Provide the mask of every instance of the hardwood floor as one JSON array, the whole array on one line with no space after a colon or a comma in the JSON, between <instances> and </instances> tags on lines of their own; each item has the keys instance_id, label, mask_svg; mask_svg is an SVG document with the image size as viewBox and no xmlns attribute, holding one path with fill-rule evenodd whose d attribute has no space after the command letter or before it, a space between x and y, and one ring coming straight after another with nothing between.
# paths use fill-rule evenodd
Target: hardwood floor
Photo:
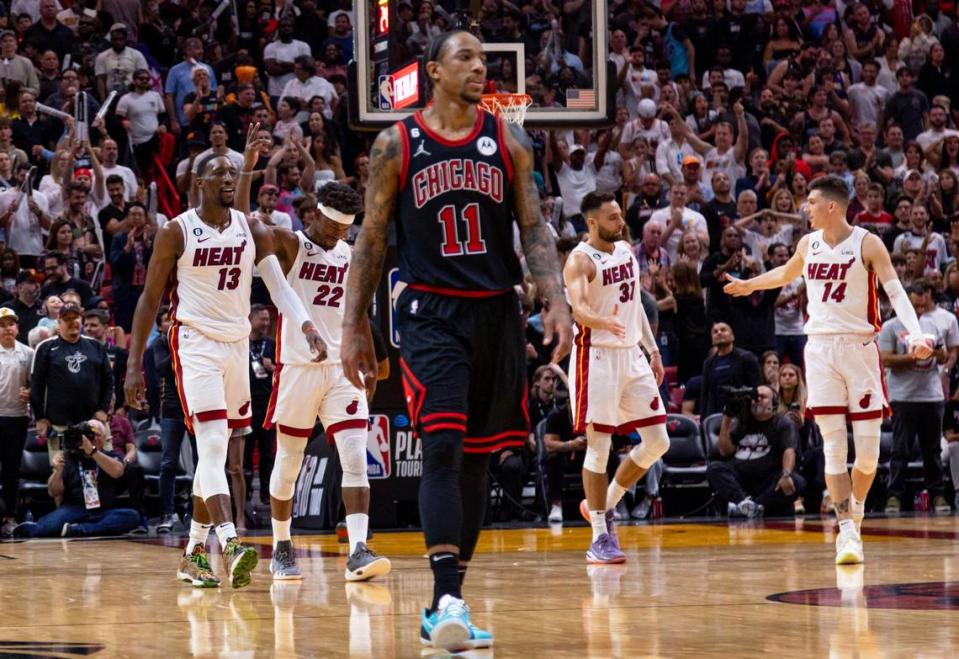
<instances>
[{"instance_id":1,"label":"hardwood floor","mask_svg":"<svg viewBox=\"0 0 959 659\"><path fill-rule=\"evenodd\" d=\"M929 517L866 520L866 566L838 568L832 564L835 527L831 521L667 524L620 527L621 544L629 559L623 566L587 566L583 558L589 532L584 526L484 531L464 590L476 624L494 632L496 647L471 656L536 657L761 657L959 657L959 552L959 517ZM301 583L272 584L268 571L270 537L250 538L263 551L250 588L198 590L173 580L182 538L159 540L41 540L0 544L0 656L67 657L271 657L420 656L419 612L431 593L431 575L425 560L421 533L378 533L370 545L393 560L393 573L379 582L349 585L344 581L345 547L328 535L294 536L305 578ZM219 555L213 555L214 568L220 570Z\"/></svg>"}]
</instances>

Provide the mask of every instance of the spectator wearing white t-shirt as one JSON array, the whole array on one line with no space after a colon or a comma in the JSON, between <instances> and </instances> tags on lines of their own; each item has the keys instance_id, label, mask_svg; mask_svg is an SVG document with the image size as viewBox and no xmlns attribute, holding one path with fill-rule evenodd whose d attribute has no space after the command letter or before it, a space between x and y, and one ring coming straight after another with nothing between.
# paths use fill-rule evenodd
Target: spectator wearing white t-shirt
<instances>
[{"instance_id":1,"label":"spectator wearing white t-shirt","mask_svg":"<svg viewBox=\"0 0 959 659\"><path fill-rule=\"evenodd\" d=\"M552 163L556 171L556 177L563 202L563 217L574 222L578 231L585 226L581 214L581 203L586 194L596 189L597 172L593 163L587 156L585 148L578 144L569 145L565 140L557 140L554 132L550 132L550 149L552 153Z\"/></svg>"},{"instance_id":2,"label":"spectator wearing white t-shirt","mask_svg":"<svg viewBox=\"0 0 959 659\"><path fill-rule=\"evenodd\" d=\"M279 188L273 184L264 184L260 189L257 199L257 209L253 214L261 221L268 225L281 227L292 230L293 224L291 216L287 213L275 209L279 196Z\"/></svg>"},{"instance_id":3,"label":"spectator wearing white t-shirt","mask_svg":"<svg viewBox=\"0 0 959 659\"><path fill-rule=\"evenodd\" d=\"M597 138L597 150L591 155L593 166L596 171L596 191L599 192L616 194L623 188L623 174L624 162L622 156L615 150L610 148L612 144L612 135L610 131L605 129L599 131Z\"/></svg>"},{"instance_id":4,"label":"spectator wearing white t-shirt","mask_svg":"<svg viewBox=\"0 0 959 659\"><path fill-rule=\"evenodd\" d=\"M142 52L127 46L128 34L127 26L122 23L114 23L110 29L110 36L111 48L99 53L96 58L94 68L97 80L97 90L101 99L106 98L108 92L115 90L121 92L129 87L135 71L148 68L147 62Z\"/></svg>"},{"instance_id":5,"label":"spectator wearing white t-shirt","mask_svg":"<svg viewBox=\"0 0 959 659\"><path fill-rule=\"evenodd\" d=\"M338 96L332 84L325 79L315 75L315 61L313 57L308 55L299 55L294 62L294 78L288 81L282 90L281 97L291 97L298 98L301 102L302 109L297 119L304 122L308 117L306 110L312 98L318 96L323 98L327 107L332 108Z\"/></svg>"},{"instance_id":6,"label":"spectator wearing white t-shirt","mask_svg":"<svg viewBox=\"0 0 959 659\"><path fill-rule=\"evenodd\" d=\"M145 69L139 69L134 74L134 89L120 97L116 107L115 114L124 120L123 124L128 132L137 164L142 173L148 167L159 147L159 135L166 131L166 127L160 124L159 118L165 111L163 100L159 93L151 89L151 79L149 71Z\"/></svg>"},{"instance_id":7,"label":"spectator wearing white t-shirt","mask_svg":"<svg viewBox=\"0 0 959 659\"><path fill-rule=\"evenodd\" d=\"M919 250L925 261L924 271L936 270L940 271L943 264L948 257L947 247L945 241L941 235L933 231L929 225L929 215L926 207L919 203L912 205L910 213L911 226L909 230L897 236L893 244L893 252L904 254L910 250Z\"/></svg>"},{"instance_id":8,"label":"spectator wearing white t-shirt","mask_svg":"<svg viewBox=\"0 0 959 659\"><path fill-rule=\"evenodd\" d=\"M130 168L118 164L119 151L117 143L112 138L105 138L101 144L99 151L99 157L103 180L114 174L122 177L125 185L125 201L132 201L135 197L139 186L136 175ZM99 210L109 204L109 199L101 199L97 198ZM98 189L95 188L95 196L97 196Z\"/></svg>"},{"instance_id":9,"label":"spectator wearing white t-shirt","mask_svg":"<svg viewBox=\"0 0 959 659\"><path fill-rule=\"evenodd\" d=\"M655 95L657 77L655 71L645 68L645 49L641 46L632 46L629 51L629 59L623 67L618 70L618 83L622 88L625 105L629 112L631 118L635 119L639 114L639 105L644 97L644 87Z\"/></svg>"},{"instance_id":10,"label":"spectator wearing white t-shirt","mask_svg":"<svg viewBox=\"0 0 959 659\"><path fill-rule=\"evenodd\" d=\"M721 121L716 124L714 138L716 146L709 149L705 155L705 181L711 181L713 173L720 171L726 174L730 181L736 181L746 175L745 159L748 151L748 126L746 121L744 107L738 102L733 106L737 121L738 134L734 144L733 139L733 126L725 121Z\"/></svg>"},{"instance_id":11,"label":"spectator wearing white t-shirt","mask_svg":"<svg viewBox=\"0 0 959 659\"><path fill-rule=\"evenodd\" d=\"M215 123L211 128L209 136L211 147L199 153L193 160L189 190L191 206L198 206L196 187L193 183L200 166L207 156L214 155L227 157L239 172L243 166L243 155L229 148L227 144L227 132L225 126L221 123Z\"/></svg>"},{"instance_id":12,"label":"spectator wearing white t-shirt","mask_svg":"<svg viewBox=\"0 0 959 659\"><path fill-rule=\"evenodd\" d=\"M673 184L669 192L669 205L656 211L650 217L647 223L656 223L662 227L661 243L665 246L671 262L678 262L678 250L684 233L689 230L693 230L707 249L709 245L709 234L707 222L702 214L686 207L687 185L681 180Z\"/></svg>"},{"instance_id":13,"label":"spectator wearing white t-shirt","mask_svg":"<svg viewBox=\"0 0 959 659\"><path fill-rule=\"evenodd\" d=\"M668 124L656 117L657 109L655 102L650 99L644 99L639 102L637 118L627 122L623 128L620 144L632 144L637 137L644 137L654 153L660 143L669 140L670 134Z\"/></svg>"},{"instance_id":14,"label":"spectator wearing white t-shirt","mask_svg":"<svg viewBox=\"0 0 959 659\"><path fill-rule=\"evenodd\" d=\"M263 53L265 66L268 76L268 93L271 98L278 98L283 95L283 90L287 83L295 78L294 71L296 57L312 54L308 44L293 38L295 27L293 17L287 16L280 21L277 33L277 39L266 45Z\"/></svg>"},{"instance_id":15,"label":"spectator wearing white t-shirt","mask_svg":"<svg viewBox=\"0 0 959 659\"><path fill-rule=\"evenodd\" d=\"M695 156L701 153L706 153L711 147L693 134L680 114L670 107L667 112L669 117L669 139L660 143L656 150L656 171L670 186L683 181L682 164L685 157L691 155Z\"/></svg>"}]
</instances>

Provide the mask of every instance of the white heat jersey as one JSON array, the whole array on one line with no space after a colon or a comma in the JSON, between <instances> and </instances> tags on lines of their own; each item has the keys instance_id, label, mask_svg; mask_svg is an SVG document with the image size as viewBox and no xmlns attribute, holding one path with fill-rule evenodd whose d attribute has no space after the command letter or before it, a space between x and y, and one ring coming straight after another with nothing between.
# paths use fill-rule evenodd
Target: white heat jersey
<instances>
[{"instance_id":1,"label":"white heat jersey","mask_svg":"<svg viewBox=\"0 0 959 659\"><path fill-rule=\"evenodd\" d=\"M808 299L807 310L808 318L804 328L806 335L835 335L839 334L873 336L881 327L877 275L866 268L862 255L862 243L869 232L860 227L854 227L852 233L843 241L832 249L825 241L821 230L810 234L804 259L804 274Z\"/></svg>"},{"instance_id":2,"label":"white heat jersey","mask_svg":"<svg viewBox=\"0 0 959 659\"><path fill-rule=\"evenodd\" d=\"M232 342L248 338L250 331L249 317L252 276L256 250L250 229L244 214L232 209L229 224L220 232L203 222L193 208L171 220L180 225L184 238L184 251L177 261L171 283L172 318L176 322L188 326L217 341Z\"/></svg>"},{"instance_id":3,"label":"white heat jersey","mask_svg":"<svg viewBox=\"0 0 959 659\"><path fill-rule=\"evenodd\" d=\"M640 268L628 244L622 241L615 243L612 254L595 249L584 242L579 243L572 251L582 253L589 257L596 268L596 275L588 285L587 301L591 309L601 316L617 316L625 327L626 335L623 340L606 331L575 325L575 337L579 345L618 348L635 347L641 339L643 307L641 301Z\"/></svg>"},{"instance_id":4,"label":"white heat jersey","mask_svg":"<svg viewBox=\"0 0 959 659\"><path fill-rule=\"evenodd\" d=\"M325 250L308 239L300 230L296 234L299 241L299 250L286 279L298 297L302 300L327 347L327 357L322 364L339 364L347 273L351 258L351 248L345 241L339 241L331 250ZM277 364L311 364L315 357L303 337L302 330L280 314L278 323Z\"/></svg>"}]
</instances>

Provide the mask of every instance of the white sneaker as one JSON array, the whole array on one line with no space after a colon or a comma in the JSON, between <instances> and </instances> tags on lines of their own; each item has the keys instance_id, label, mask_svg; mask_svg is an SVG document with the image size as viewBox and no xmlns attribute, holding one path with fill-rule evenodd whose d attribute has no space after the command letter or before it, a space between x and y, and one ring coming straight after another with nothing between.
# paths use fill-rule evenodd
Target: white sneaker
<instances>
[{"instance_id":1,"label":"white sneaker","mask_svg":"<svg viewBox=\"0 0 959 659\"><path fill-rule=\"evenodd\" d=\"M836 564L840 565L859 564L864 562L864 558L862 542L858 532L840 532L836 540Z\"/></svg>"},{"instance_id":2,"label":"white sneaker","mask_svg":"<svg viewBox=\"0 0 959 659\"><path fill-rule=\"evenodd\" d=\"M549 523L563 523L563 515L562 506L553 504L551 507L548 519Z\"/></svg>"}]
</instances>

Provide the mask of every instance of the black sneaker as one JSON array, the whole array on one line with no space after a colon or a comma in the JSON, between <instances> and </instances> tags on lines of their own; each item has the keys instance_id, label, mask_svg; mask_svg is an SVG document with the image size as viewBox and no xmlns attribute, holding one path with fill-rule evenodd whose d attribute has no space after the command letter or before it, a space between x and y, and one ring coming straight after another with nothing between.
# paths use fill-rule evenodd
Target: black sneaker
<instances>
[{"instance_id":1,"label":"black sneaker","mask_svg":"<svg viewBox=\"0 0 959 659\"><path fill-rule=\"evenodd\" d=\"M348 557L345 577L346 581L363 581L388 574L392 568L389 559L379 556L364 543L360 542L353 553Z\"/></svg>"}]
</instances>

